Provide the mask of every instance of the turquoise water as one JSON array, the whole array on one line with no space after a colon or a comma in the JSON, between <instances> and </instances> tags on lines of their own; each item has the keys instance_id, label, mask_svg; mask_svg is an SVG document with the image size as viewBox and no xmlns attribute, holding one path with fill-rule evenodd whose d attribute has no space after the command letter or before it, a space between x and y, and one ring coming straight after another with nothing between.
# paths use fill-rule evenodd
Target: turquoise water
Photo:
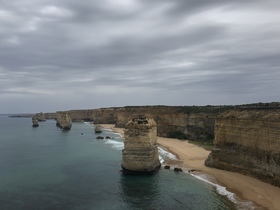
<instances>
[{"instance_id":1,"label":"turquoise water","mask_svg":"<svg viewBox=\"0 0 280 210\"><path fill-rule=\"evenodd\" d=\"M82 123L74 123L70 131L65 132L57 128L53 120L40 123L40 127L36 128L31 127L31 118L10 118L1 115L0 120L0 209L29 209L85 209L123 209L136 209L159 210L182 209L193 210L216 209L238 209L228 198L217 193L217 188L186 173L175 173L171 170L162 169L157 173L151 176L124 176L120 171L122 139L119 135L107 130L103 131L102 136L109 136L115 138L108 141L96 140L93 125Z\"/></svg>"}]
</instances>

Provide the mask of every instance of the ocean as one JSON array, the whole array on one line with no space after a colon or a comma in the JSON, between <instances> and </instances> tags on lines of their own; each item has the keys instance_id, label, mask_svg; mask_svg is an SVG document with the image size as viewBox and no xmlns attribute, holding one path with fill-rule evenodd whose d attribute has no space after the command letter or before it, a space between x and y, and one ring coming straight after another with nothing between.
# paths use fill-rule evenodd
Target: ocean
<instances>
[{"instance_id":1,"label":"ocean","mask_svg":"<svg viewBox=\"0 0 280 210\"><path fill-rule=\"evenodd\" d=\"M57 128L54 120L48 120L44 122L39 122L40 126L36 128L32 127L31 118L10 118L5 115L0 115L0 210L48 210L81 210L111 210L169 210L173 209L192 210L202 210L253 209L252 203L247 201L238 201L233 194L227 191L222 187L208 181L202 176L194 176L186 172L176 173L172 170L161 169L153 175L145 176L141 175L123 175L120 168L121 163L123 143L123 137L110 130L103 130L103 134L95 134L94 125L87 123L73 123L71 131L63 131ZM162 162L176 157L161 147L159 153ZM97 135L113 138L108 140L96 140Z\"/></svg>"}]
</instances>

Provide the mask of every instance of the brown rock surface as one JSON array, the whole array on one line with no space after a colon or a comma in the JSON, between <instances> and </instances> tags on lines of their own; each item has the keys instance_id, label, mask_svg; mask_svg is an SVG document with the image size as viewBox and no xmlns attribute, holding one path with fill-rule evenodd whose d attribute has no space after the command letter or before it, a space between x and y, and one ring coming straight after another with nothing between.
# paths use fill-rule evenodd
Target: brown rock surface
<instances>
[{"instance_id":1,"label":"brown rock surface","mask_svg":"<svg viewBox=\"0 0 280 210\"><path fill-rule=\"evenodd\" d=\"M72 126L72 120L70 116L65 112L57 112L57 114L56 121L57 121L56 125L62 129L65 130L70 130Z\"/></svg>"},{"instance_id":2,"label":"brown rock surface","mask_svg":"<svg viewBox=\"0 0 280 210\"><path fill-rule=\"evenodd\" d=\"M130 107L125 107L105 108L86 110L73 110L67 111L68 115L72 118L73 121L93 121L97 124L116 124L116 127L124 127L131 118L131 116L144 115L149 118L154 119L157 125L157 135L163 137L196 140L214 140L214 126L216 117L224 111L233 107L225 106L176 106L134 106ZM51 118L51 114L46 114L47 118Z\"/></svg>"},{"instance_id":3,"label":"brown rock surface","mask_svg":"<svg viewBox=\"0 0 280 210\"><path fill-rule=\"evenodd\" d=\"M155 121L152 119L147 118L144 116L134 118L127 123L125 127L124 136L125 140L124 143L124 147L122 155L122 162L121 166L124 173L151 173L158 170L161 165L159 161L158 151L157 146L157 127Z\"/></svg>"},{"instance_id":4,"label":"brown rock surface","mask_svg":"<svg viewBox=\"0 0 280 210\"><path fill-rule=\"evenodd\" d=\"M41 113L36 114L36 117L39 122L43 122L46 121L45 114L43 112L39 112Z\"/></svg>"},{"instance_id":5,"label":"brown rock surface","mask_svg":"<svg viewBox=\"0 0 280 210\"><path fill-rule=\"evenodd\" d=\"M216 120L215 131L215 139L214 141L215 147L205 162L206 166L237 172L254 177L277 186L280 186L280 111L277 109L273 110L234 110L226 112L218 117Z\"/></svg>"},{"instance_id":6,"label":"brown rock surface","mask_svg":"<svg viewBox=\"0 0 280 210\"><path fill-rule=\"evenodd\" d=\"M102 133L102 127L100 125L96 125L95 128L95 133Z\"/></svg>"}]
</instances>

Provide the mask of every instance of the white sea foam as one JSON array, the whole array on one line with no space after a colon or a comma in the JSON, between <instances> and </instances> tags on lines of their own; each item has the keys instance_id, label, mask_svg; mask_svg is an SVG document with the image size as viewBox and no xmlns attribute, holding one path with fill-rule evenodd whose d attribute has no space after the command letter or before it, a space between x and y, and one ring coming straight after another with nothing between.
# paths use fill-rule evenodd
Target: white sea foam
<instances>
[{"instance_id":1,"label":"white sea foam","mask_svg":"<svg viewBox=\"0 0 280 210\"><path fill-rule=\"evenodd\" d=\"M159 160L161 164L165 161L164 160L159 154Z\"/></svg>"},{"instance_id":2,"label":"white sea foam","mask_svg":"<svg viewBox=\"0 0 280 210\"><path fill-rule=\"evenodd\" d=\"M124 136L122 134L114 132L114 134L115 134L121 137L122 139Z\"/></svg>"},{"instance_id":3,"label":"white sea foam","mask_svg":"<svg viewBox=\"0 0 280 210\"><path fill-rule=\"evenodd\" d=\"M239 210L251 210L255 209L253 202L249 201L241 201L238 199L236 197L234 193L230 192L224 187L215 183L211 182L207 177L207 175L203 174L200 175L190 174L192 176L215 187L215 188L219 194L227 197L230 201L234 203Z\"/></svg>"},{"instance_id":4,"label":"white sea foam","mask_svg":"<svg viewBox=\"0 0 280 210\"><path fill-rule=\"evenodd\" d=\"M106 139L105 144L109 144L113 147L112 148L119 150L122 150L124 147L124 143L119 141L111 140L107 140Z\"/></svg>"},{"instance_id":5,"label":"white sea foam","mask_svg":"<svg viewBox=\"0 0 280 210\"><path fill-rule=\"evenodd\" d=\"M159 157L164 160L165 159L178 160L175 155L160 147L158 147Z\"/></svg>"}]
</instances>

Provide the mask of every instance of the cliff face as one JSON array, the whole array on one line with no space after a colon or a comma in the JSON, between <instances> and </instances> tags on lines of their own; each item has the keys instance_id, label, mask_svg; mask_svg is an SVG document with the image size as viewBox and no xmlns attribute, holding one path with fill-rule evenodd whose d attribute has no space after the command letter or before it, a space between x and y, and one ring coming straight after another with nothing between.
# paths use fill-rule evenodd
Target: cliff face
<instances>
[{"instance_id":1,"label":"cliff face","mask_svg":"<svg viewBox=\"0 0 280 210\"><path fill-rule=\"evenodd\" d=\"M215 148L211 153L205 163L207 166L237 172L255 177L259 179L277 186L280 186L280 109L276 110L234 110L226 112L218 117L216 120L215 131L215 141L214 139Z\"/></svg>"},{"instance_id":2,"label":"cliff face","mask_svg":"<svg viewBox=\"0 0 280 210\"><path fill-rule=\"evenodd\" d=\"M116 127L124 127L129 120L134 116L140 115L144 115L149 118L154 119L157 125L157 134L158 136L174 138L196 140L210 140L214 138L214 126L216 117L224 111L233 107L214 107L210 106L202 107L187 107L165 106L141 106L137 107L104 108L89 110L71 110L66 113L71 117L73 121L93 121L97 124L116 124ZM50 117L50 114L46 115Z\"/></svg>"},{"instance_id":3,"label":"cliff face","mask_svg":"<svg viewBox=\"0 0 280 210\"><path fill-rule=\"evenodd\" d=\"M124 147L122 155L122 163L121 165L124 173L151 173L159 169L161 165L159 161L158 151L157 146L157 129L155 121L144 116L140 116L132 119L126 124L124 136L125 136Z\"/></svg>"}]
</instances>

